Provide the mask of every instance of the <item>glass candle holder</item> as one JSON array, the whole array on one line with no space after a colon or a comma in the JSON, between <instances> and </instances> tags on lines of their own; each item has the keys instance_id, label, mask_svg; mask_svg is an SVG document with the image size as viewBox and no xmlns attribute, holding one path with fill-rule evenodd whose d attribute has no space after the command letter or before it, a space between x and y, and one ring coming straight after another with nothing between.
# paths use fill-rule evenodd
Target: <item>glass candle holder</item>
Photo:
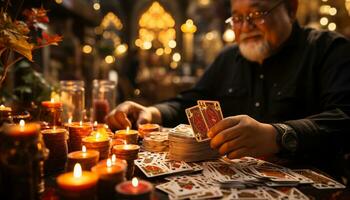
<instances>
[{"instance_id":1,"label":"glass candle holder","mask_svg":"<svg viewBox=\"0 0 350 200\"><path fill-rule=\"evenodd\" d=\"M62 117L64 122L67 122L69 119L73 121L82 121L84 117L85 101L85 95L84 82L82 81L67 80L65 81L60 81L60 99L63 105L63 112Z\"/></svg>"},{"instance_id":2,"label":"glass candle holder","mask_svg":"<svg viewBox=\"0 0 350 200\"><path fill-rule=\"evenodd\" d=\"M115 107L116 97L116 84L114 81L104 80L94 80L93 83L92 99L93 109L93 121L97 121L99 123L104 123L104 119L107 114Z\"/></svg>"}]
</instances>

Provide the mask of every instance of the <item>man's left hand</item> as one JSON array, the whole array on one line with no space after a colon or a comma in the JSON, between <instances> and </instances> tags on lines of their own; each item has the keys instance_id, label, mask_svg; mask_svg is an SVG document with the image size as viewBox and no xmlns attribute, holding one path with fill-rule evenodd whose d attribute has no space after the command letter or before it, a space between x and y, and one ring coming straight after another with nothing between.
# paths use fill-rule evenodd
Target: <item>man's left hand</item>
<instances>
[{"instance_id":1,"label":"man's left hand","mask_svg":"<svg viewBox=\"0 0 350 200\"><path fill-rule=\"evenodd\" d=\"M208 135L211 139L211 147L218 150L221 155L227 155L227 157L231 159L240 158L245 156L258 157L272 155L278 153L279 149L276 140L277 130L273 126L269 124L261 123L250 117L246 115L238 115L225 118L219 122L209 130Z\"/></svg>"}]
</instances>

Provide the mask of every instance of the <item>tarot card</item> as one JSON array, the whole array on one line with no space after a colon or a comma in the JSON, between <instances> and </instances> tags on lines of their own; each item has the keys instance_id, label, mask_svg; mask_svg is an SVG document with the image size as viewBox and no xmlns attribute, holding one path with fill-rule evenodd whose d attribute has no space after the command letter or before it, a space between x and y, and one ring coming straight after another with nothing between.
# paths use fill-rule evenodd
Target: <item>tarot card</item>
<instances>
[{"instance_id":1,"label":"tarot card","mask_svg":"<svg viewBox=\"0 0 350 200\"><path fill-rule=\"evenodd\" d=\"M199 106L195 106L185 110L189 122L193 130L193 132L197 141L199 142L207 140L209 140L209 137L207 136L208 128L206 124L203 116L200 110Z\"/></svg>"},{"instance_id":2,"label":"tarot card","mask_svg":"<svg viewBox=\"0 0 350 200\"><path fill-rule=\"evenodd\" d=\"M169 168L170 172L171 173L187 171L189 171L193 169L185 162L181 161L167 160L169 161L164 161L164 165Z\"/></svg>"},{"instance_id":3,"label":"tarot card","mask_svg":"<svg viewBox=\"0 0 350 200\"><path fill-rule=\"evenodd\" d=\"M310 179L315 183L311 184L316 188L321 189L339 189L344 188L346 187L342 184L332 179L313 171L308 169L300 169L296 170L292 170L295 172Z\"/></svg>"},{"instance_id":4,"label":"tarot card","mask_svg":"<svg viewBox=\"0 0 350 200\"><path fill-rule=\"evenodd\" d=\"M217 101L210 101L199 100L197 103L203 116L208 128L209 129L215 125L215 124L223 119L222 111L221 110L220 103Z\"/></svg>"}]
</instances>

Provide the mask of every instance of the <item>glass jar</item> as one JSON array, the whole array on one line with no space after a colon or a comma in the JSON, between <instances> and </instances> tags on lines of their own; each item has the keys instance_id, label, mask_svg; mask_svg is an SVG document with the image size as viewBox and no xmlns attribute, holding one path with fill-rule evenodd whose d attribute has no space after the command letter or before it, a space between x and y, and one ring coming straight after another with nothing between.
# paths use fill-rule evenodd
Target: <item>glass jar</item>
<instances>
[{"instance_id":1,"label":"glass jar","mask_svg":"<svg viewBox=\"0 0 350 200\"><path fill-rule=\"evenodd\" d=\"M41 105L39 119L41 123L41 129L48 129L50 128L62 126L62 120L61 116L63 111L62 104L61 102L55 102L47 101L43 101Z\"/></svg>"},{"instance_id":2,"label":"glass jar","mask_svg":"<svg viewBox=\"0 0 350 200\"><path fill-rule=\"evenodd\" d=\"M62 120L67 123L70 118L71 120L72 121L82 121L84 117L85 101L85 95L84 82L82 81L71 80L68 80L64 81L60 81L60 99L63 105L63 107Z\"/></svg>"},{"instance_id":3,"label":"glass jar","mask_svg":"<svg viewBox=\"0 0 350 200\"><path fill-rule=\"evenodd\" d=\"M3 132L0 136L1 143L0 150L1 181L1 190L2 198L6 199L21 200L23 199L34 200L40 199L40 195L44 192L44 174L43 172L44 162L48 156L48 151L45 147L44 143L39 133L40 128L40 124L33 124L28 128L31 129L23 134L12 131L14 127L19 125L6 125Z\"/></svg>"},{"instance_id":4,"label":"glass jar","mask_svg":"<svg viewBox=\"0 0 350 200\"><path fill-rule=\"evenodd\" d=\"M106 80L94 80L93 83L92 99L93 115L93 120L98 122L99 123L105 123L104 119L107 114L115 107L116 97L116 84L114 81Z\"/></svg>"}]
</instances>

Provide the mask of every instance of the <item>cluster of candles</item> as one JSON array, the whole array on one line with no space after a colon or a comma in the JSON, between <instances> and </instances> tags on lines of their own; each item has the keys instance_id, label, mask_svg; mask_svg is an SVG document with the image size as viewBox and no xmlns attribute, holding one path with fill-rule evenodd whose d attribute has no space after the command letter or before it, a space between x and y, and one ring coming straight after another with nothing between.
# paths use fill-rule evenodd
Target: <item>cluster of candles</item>
<instances>
[{"instance_id":1,"label":"cluster of candles","mask_svg":"<svg viewBox=\"0 0 350 200\"><path fill-rule=\"evenodd\" d=\"M19 125L14 125L9 129L9 133L17 137L22 137L42 134L45 145L50 151L49 157L45 163L45 172L49 173L54 170L61 171L65 168L66 173L62 174L57 177L57 183L60 189L59 195L64 199L94 199L97 193L99 197L107 198L113 196L116 192L122 199L150 199L153 188L151 183L133 178L132 181L126 181L126 178L130 179L133 177L134 163L140 148L137 144L140 130L144 135L151 131L159 130L159 125L148 124L140 127L139 131L130 129L129 127L125 130L120 130L113 134L108 127L104 124L68 121L63 127L58 124L50 127L41 125L41 131L39 123L26 123L22 120ZM42 102L42 106L48 108L60 108L63 103L52 100ZM1 111L8 112L9 107L0 106ZM114 140L124 141L118 144ZM110 158L111 152L113 154Z\"/></svg>"}]
</instances>

